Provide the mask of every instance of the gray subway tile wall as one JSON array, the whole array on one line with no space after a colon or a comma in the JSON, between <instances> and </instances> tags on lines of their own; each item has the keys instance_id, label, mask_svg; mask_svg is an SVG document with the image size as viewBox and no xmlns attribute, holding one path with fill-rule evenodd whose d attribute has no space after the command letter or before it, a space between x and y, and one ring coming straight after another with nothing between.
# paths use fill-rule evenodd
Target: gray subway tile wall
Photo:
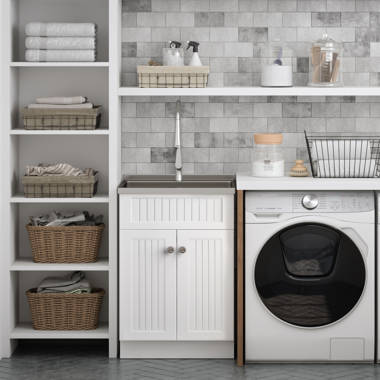
<instances>
[{"instance_id":1,"label":"gray subway tile wall","mask_svg":"<svg viewBox=\"0 0 380 380\"><path fill-rule=\"evenodd\" d=\"M308 80L310 44L326 32L343 44L344 60L342 64L343 79L346 86L380 86L380 0L123 0L122 37L122 86L137 86L136 65L145 64L151 59L161 62L162 49L170 39L186 40L193 39L201 42L200 55L204 64L210 65L209 87L256 86L260 84L261 51L268 43L282 41L293 51L294 85L306 85ZM380 98L361 97L186 97L182 99L182 116L184 171L189 174L219 174L250 170L250 150L255 132L284 132L284 149L288 167L296 158L307 159L303 132L360 133L380 131ZM176 98L161 97L125 98L122 104L122 158L124 174L174 174L174 119ZM186 52L186 62L191 58Z\"/></svg>"},{"instance_id":2,"label":"gray subway tile wall","mask_svg":"<svg viewBox=\"0 0 380 380\"><path fill-rule=\"evenodd\" d=\"M304 136L304 131L311 133L372 133L380 131L380 98L376 97L365 98L357 97L213 97L192 98L181 98L183 114L182 125L182 137L184 170L184 174L228 174L250 170L251 150L253 143L253 134L260 132L282 132L284 136L283 148L288 169L298 159L308 160ZM175 151L173 150L175 123L174 119L176 98L145 98L123 97L122 110L123 117L122 136L122 150L123 174L174 174Z\"/></svg>"}]
</instances>

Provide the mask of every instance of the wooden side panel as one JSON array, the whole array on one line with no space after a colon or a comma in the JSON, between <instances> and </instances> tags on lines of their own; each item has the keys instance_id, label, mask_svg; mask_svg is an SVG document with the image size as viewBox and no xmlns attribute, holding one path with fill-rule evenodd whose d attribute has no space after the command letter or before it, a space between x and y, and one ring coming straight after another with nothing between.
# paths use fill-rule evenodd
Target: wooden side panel
<instances>
[{"instance_id":1,"label":"wooden side panel","mask_svg":"<svg viewBox=\"0 0 380 380\"><path fill-rule=\"evenodd\" d=\"M236 298L237 296L236 305L236 362L238 366L243 366L245 362L244 345L244 300L245 296L244 289L244 191L239 190L237 193L237 222L236 226L237 230L237 256L236 287Z\"/></svg>"}]
</instances>

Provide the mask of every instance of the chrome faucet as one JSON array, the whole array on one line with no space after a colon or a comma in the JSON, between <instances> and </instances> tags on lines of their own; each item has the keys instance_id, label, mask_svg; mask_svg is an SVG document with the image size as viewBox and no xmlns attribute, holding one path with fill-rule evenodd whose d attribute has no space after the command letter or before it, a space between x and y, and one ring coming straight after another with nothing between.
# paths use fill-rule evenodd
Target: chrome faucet
<instances>
[{"instance_id":1,"label":"chrome faucet","mask_svg":"<svg viewBox=\"0 0 380 380\"><path fill-rule=\"evenodd\" d=\"M181 105L180 100L177 100L176 107L176 128L175 139L176 157L175 161L176 175L176 181L181 183L182 179L182 167L181 142L181 136L180 119Z\"/></svg>"}]
</instances>

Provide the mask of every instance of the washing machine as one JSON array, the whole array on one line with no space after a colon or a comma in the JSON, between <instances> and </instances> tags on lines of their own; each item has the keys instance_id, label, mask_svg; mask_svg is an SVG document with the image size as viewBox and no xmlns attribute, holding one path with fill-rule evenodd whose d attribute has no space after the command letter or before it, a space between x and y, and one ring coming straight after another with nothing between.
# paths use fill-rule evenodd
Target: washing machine
<instances>
[{"instance_id":1,"label":"washing machine","mask_svg":"<svg viewBox=\"0 0 380 380\"><path fill-rule=\"evenodd\" d=\"M247 361L296 361L300 362L357 361L374 361L375 327L375 201L373 192L260 192L246 192L245 207L245 353Z\"/></svg>"}]
</instances>

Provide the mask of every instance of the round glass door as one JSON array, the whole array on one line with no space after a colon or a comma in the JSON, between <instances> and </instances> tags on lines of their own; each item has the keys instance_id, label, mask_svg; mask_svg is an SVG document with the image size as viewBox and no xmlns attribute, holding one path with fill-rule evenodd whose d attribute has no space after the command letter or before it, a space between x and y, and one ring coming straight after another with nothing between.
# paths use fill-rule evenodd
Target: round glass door
<instances>
[{"instance_id":1,"label":"round glass door","mask_svg":"<svg viewBox=\"0 0 380 380\"><path fill-rule=\"evenodd\" d=\"M304 327L316 327L328 325L342 318L352 310L359 300L365 285L365 266L361 253L355 244L347 235L329 226L317 224L297 224L283 230L274 235L264 246L258 256L254 270L254 281L260 298L269 311L278 318L292 325Z\"/></svg>"}]
</instances>

